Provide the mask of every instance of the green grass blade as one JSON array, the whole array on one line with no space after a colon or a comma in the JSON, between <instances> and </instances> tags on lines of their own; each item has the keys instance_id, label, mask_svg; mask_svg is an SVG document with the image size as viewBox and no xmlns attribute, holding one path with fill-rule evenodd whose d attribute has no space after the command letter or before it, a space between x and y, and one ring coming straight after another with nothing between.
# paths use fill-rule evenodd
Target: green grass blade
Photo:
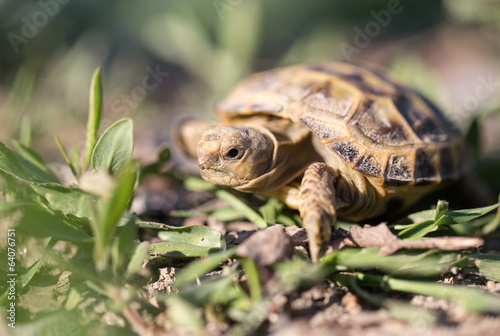
<instances>
[{"instance_id":1,"label":"green grass blade","mask_svg":"<svg viewBox=\"0 0 500 336\"><path fill-rule=\"evenodd\" d=\"M251 297L253 302L260 302L262 299L262 290L260 281L259 270L256 265L255 261L250 258L243 258L242 261L243 266L247 275L247 281L250 292Z\"/></svg>"},{"instance_id":2,"label":"green grass blade","mask_svg":"<svg viewBox=\"0 0 500 336\"><path fill-rule=\"evenodd\" d=\"M32 136L32 124L31 119L27 117L23 117L20 128L19 135L19 143L26 147L30 147L31 146Z\"/></svg>"},{"instance_id":3,"label":"green grass blade","mask_svg":"<svg viewBox=\"0 0 500 336\"><path fill-rule=\"evenodd\" d=\"M450 211L445 212L439 219L436 223L436 225L446 225L457 224L471 221L480 217L496 209L500 206L500 203L496 203L496 204L489 206L479 208L469 209Z\"/></svg>"},{"instance_id":4,"label":"green grass blade","mask_svg":"<svg viewBox=\"0 0 500 336\"><path fill-rule=\"evenodd\" d=\"M205 258L191 262L188 266L180 271L176 277L175 284L178 287L184 286L193 282L199 277L200 277L219 266L222 263L235 255L236 248L232 248L220 253L216 253L209 256Z\"/></svg>"},{"instance_id":5,"label":"green grass blade","mask_svg":"<svg viewBox=\"0 0 500 336\"><path fill-rule=\"evenodd\" d=\"M126 273L126 277L128 278L133 275L138 273L139 272L144 261L147 258L150 245L150 243L145 241L145 242L140 243L135 249L131 259L130 260L127 266Z\"/></svg>"},{"instance_id":6,"label":"green grass blade","mask_svg":"<svg viewBox=\"0 0 500 336\"><path fill-rule=\"evenodd\" d=\"M115 175L124 170L128 165L132 158L133 150L133 121L127 117L116 122L105 131L95 146L91 159L92 168L107 170L110 174Z\"/></svg>"},{"instance_id":7,"label":"green grass blade","mask_svg":"<svg viewBox=\"0 0 500 336\"><path fill-rule=\"evenodd\" d=\"M500 297L494 295L477 288L454 285L441 284L433 282L388 278L383 276L360 273L355 273L354 275L359 284L365 286L373 286L391 290L437 297L451 301L459 305L469 312L489 312L496 313L500 312ZM345 274L335 274L331 279L341 285L349 283L351 275Z\"/></svg>"},{"instance_id":8,"label":"green grass blade","mask_svg":"<svg viewBox=\"0 0 500 336\"><path fill-rule=\"evenodd\" d=\"M267 227L266 221L256 212L237 197L227 191L223 190L217 190L216 193L217 197L225 201L237 210L246 218L250 221L254 223L259 229L263 229Z\"/></svg>"},{"instance_id":9,"label":"green grass blade","mask_svg":"<svg viewBox=\"0 0 500 336\"><path fill-rule=\"evenodd\" d=\"M483 227L482 232L484 235L488 235L489 234L496 231L500 226L500 207L498 207L497 210L495 217L487 224ZM499 194L498 201L500 205L500 196Z\"/></svg>"},{"instance_id":10,"label":"green grass blade","mask_svg":"<svg viewBox=\"0 0 500 336\"><path fill-rule=\"evenodd\" d=\"M82 161L81 169L80 171L82 172L86 170L91 159L94 148L96 144L98 132L100 124L102 111L102 93L101 70L100 68L97 68L94 73L92 79L90 90L89 105L89 109L87 125L86 146L86 151Z\"/></svg>"},{"instance_id":11,"label":"green grass blade","mask_svg":"<svg viewBox=\"0 0 500 336\"><path fill-rule=\"evenodd\" d=\"M357 280L353 275L350 279L350 285L359 296L368 302L376 306L380 306L386 308L392 316L402 320L406 320L410 322L415 322L415 320L418 316L419 321L428 324L435 323L437 320L437 315L431 311L424 308L412 305L399 300L389 299L382 296L373 294L363 289L358 285Z\"/></svg>"},{"instance_id":12,"label":"green grass blade","mask_svg":"<svg viewBox=\"0 0 500 336\"><path fill-rule=\"evenodd\" d=\"M77 169L74 165L67 152L62 142L59 137L56 136L55 139L56 144L65 161L68 165L70 168L72 173L75 178L78 176Z\"/></svg>"},{"instance_id":13,"label":"green grass blade","mask_svg":"<svg viewBox=\"0 0 500 336\"><path fill-rule=\"evenodd\" d=\"M97 213L90 222L92 230L96 239L94 254L96 265L99 270L104 270L110 250L111 239L120 219L127 208L132 197L137 177L137 171L134 163L129 163L128 167L124 170L122 175L115 180L115 187L108 197L103 197L98 201L97 208Z\"/></svg>"}]
</instances>

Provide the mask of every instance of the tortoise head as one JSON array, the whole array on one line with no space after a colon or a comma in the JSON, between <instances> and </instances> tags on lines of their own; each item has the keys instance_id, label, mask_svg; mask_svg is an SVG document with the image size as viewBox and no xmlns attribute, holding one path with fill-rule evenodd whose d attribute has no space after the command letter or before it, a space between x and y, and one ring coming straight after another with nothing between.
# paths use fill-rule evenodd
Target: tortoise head
<instances>
[{"instance_id":1,"label":"tortoise head","mask_svg":"<svg viewBox=\"0 0 500 336\"><path fill-rule=\"evenodd\" d=\"M232 187L236 188L243 187L264 174L268 172L271 168L274 152L274 144L270 136L256 129L248 127L216 127L209 127L203 134L197 148L198 162L202 177L213 184Z\"/></svg>"}]
</instances>

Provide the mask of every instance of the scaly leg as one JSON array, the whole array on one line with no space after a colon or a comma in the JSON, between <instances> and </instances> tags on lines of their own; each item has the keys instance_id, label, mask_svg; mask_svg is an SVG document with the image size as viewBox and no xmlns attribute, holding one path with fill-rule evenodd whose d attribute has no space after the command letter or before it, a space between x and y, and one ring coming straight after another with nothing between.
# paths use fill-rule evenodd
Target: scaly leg
<instances>
[{"instance_id":1,"label":"scaly leg","mask_svg":"<svg viewBox=\"0 0 500 336\"><path fill-rule=\"evenodd\" d=\"M316 262L319 257L322 245L329 240L332 230L331 228L336 219L335 200L335 192L333 183L336 173L333 169L324 163L317 162L310 165L304 173L300 190L300 200L299 209L303 223L307 230L309 241L309 247L312 261Z\"/></svg>"}]
</instances>

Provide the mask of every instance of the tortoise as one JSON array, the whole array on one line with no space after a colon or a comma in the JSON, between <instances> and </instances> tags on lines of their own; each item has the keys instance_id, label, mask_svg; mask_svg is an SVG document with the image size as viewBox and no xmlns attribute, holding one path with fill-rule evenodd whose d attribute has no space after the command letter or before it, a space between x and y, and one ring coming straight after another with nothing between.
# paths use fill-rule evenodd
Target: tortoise
<instances>
[{"instance_id":1,"label":"tortoise","mask_svg":"<svg viewBox=\"0 0 500 336\"><path fill-rule=\"evenodd\" d=\"M382 68L364 67L349 63L325 62L326 63L287 66L255 74L244 80L225 98L215 106L215 112L222 125L215 126L208 122L194 120L184 123L180 130L181 142L188 153L197 157L201 175L207 181L246 192L255 192L280 199L290 207L298 210L308 233L310 254L313 261L318 259L323 243L329 240L332 226L337 217L356 222L403 210L409 207L427 193L461 176L464 171L464 143L459 131L438 108L416 91L399 82Z\"/></svg>"}]
</instances>

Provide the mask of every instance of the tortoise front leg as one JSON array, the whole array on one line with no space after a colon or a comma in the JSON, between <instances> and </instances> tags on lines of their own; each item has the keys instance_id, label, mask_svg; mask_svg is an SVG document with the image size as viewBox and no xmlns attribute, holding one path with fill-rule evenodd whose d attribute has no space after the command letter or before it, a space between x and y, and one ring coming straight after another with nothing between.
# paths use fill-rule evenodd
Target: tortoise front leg
<instances>
[{"instance_id":1,"label":"tortoise front leg","mask_svg":"<svg viewBox=\"0 0 500 336\"><path fill-rule=\"evenodd\" d=\"M329 240L332 232L331 228L336 219L335 199L335 191L333 183L337 173L325 163L317 162L310 165L305 172L302 181L300 192L299 210L303 223L307 230L309 241L309 247L312 261L316 262L320 254L320 250L323 244Z\"/></svg>"}]
</instances>

